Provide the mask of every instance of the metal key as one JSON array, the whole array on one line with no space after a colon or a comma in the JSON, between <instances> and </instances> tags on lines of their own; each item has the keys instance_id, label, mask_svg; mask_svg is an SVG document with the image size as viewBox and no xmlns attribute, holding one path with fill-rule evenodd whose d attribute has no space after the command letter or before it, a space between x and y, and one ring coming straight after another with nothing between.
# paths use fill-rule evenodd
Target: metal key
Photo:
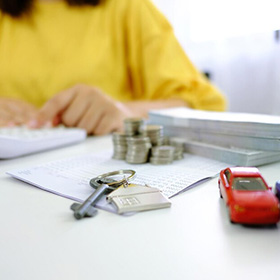
<instances>
[{"instance_id":1,"label":"metal key","mask_svg":"<svg viewBox=\"0 0 280 280\"><path fill-rule=\"evenodd\" d=\"M108 194L122 185L127 185L128 183L126 176L121 180L115 180L109 177L111 176L118 175L124 175L128 173L131 175L128 179L132 178L135 174L135 171L131 170L120 170L104 174L90 180L90 185L96 189L82 204L78 203L72 203L71 208L74 212L74 217L77 219L81 219L85 217L92 217L97 214L97 209L94 207L98 201L104 194Z\"/></svg>"},{"instance_id":2,"label":"metal key","mask_svg":"<svg viewBox=\"0 0 280 280\"><path fill-rule=\"evenodd\" d=\"M74 217L77 219L81 219L85 217L92 217L96 215L98 211L97 210L94 206L95 206L99 199L101 199L104 194L107 194L118 188L118 187L127 182L125 178L121 181L116 181L110 178L99 179L99 177L98 177L91 179L90 184L95 190L82 204L78 203L72 203L71 208L74 212Z\"/></svg>"},{"instance_id":3,"label":"metal key","mask_svg":"<svg viewBox=\"0 0 280 280\"><path fill-rule=\"evenodd\" d=\"M106 193L107 193L109 188L111 189L111 187L106 184L100 184L100 186L85 200L82 204L76 203L71 204L71 208L74 212L74 217L77 219L81 219L85 217L92 217L97 214L97 210L94 206L101 197Z\"/></svg>"}]
</instances>

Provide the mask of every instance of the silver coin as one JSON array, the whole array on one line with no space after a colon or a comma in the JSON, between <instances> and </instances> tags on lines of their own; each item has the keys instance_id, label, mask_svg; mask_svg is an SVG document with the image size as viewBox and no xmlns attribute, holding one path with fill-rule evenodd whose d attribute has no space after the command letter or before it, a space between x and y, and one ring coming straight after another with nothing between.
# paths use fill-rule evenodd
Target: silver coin
<instances>
[{"instance_id":1,"label":"silver coin","mask_svg":"<svg viewBox=\"0 0 280 280\"><path fill-rule=\"evenodd\" d=\"M170 164L174 161L171 158L171 160L166 158L150 157L150 163L155 165L159 165Z\"/></svg>"}]
</instances>

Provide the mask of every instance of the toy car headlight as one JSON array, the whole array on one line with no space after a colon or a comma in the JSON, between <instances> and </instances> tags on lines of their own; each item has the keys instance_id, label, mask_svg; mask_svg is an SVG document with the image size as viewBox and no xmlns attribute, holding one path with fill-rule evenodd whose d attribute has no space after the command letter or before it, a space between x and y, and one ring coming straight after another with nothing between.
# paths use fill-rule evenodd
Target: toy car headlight
<instances>
[{"instance_id":1,"label":"toy car headlight","mask_svg":"<svg viewBox=\"0 0 280 280\"><path fill-rule=\"evenodd\" d=\"M271 206L271 211L275 212L279 211L279 207L277 206L273 206L272 208Z\"/></svg>"},{"instance_id":2,"label":"toy car headlight","mask_svg":"<svg viewBox=\"0 0 280 280\"><path fill-rule=\"evenodd\" d=\"M234 204L234 209L239 212L244 212L245 210L245 208L241 206L236 204L235 206Z\"/></svg>"}]
</instances>

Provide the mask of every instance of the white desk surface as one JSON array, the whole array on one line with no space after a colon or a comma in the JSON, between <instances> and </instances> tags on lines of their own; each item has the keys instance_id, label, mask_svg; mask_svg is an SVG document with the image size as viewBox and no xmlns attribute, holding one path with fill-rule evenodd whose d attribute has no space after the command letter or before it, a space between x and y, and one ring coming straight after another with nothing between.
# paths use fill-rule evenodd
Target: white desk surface
<instances>
[{"instance_id":1,"label":"white desk surface","mask_svg":"<svg viewBox=\"0 0 280 280\"><path fill-rule=\"evenodd\" d=\"M124 280L153 279L167 280L188 279L277 279L279 274L280 256L280 224L274 228L254 228L230 223L224 202L219 197L217 178L202 184L172 199L172 208L144 212L128 217L120 216L100 210L96 217L76 221L69 208L72 201L38 189L9 177L5 172L12 169L35 165L60 158L93 151L99 151L111 145L111 137L98 137L89 139L84 143L73 146L11 160L0 160L0 279L7 280L46 280L98 279L107 280L120 279ZM269 185L273 186L280 177L280 162L259 168Z\"/></svg>"}]
</instances>

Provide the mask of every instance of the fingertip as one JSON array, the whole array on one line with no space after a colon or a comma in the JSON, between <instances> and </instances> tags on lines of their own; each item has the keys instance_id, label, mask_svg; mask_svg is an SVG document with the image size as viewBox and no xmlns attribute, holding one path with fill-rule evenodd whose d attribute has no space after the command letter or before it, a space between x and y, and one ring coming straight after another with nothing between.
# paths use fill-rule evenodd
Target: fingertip
<instances>
[{"instance_id":1,"label":"fingertip","mask_svg":"<svg viewBox=\"0 0 280 280\"><path fill-rule=\"evenodd\" d=\"M62 121L61 120L61 116L57 116L53 119L52 124L54 126L55 126L59 125Z\"/></svg>"},{"instance_id":2,"label":"fingertip","mask_svg":"<svg viewBox=\"0 0 280 280\"><path fill-rule=\"evenodd\" d=\"M46 128L51 128L57 125L57 124L52 123L54 122L48 121L44 123L43 127Z\"/></svg>"},{"instance_id":3,"label":"fingertip","mask_svg":"<svg viewBox=\"0 0 280 280\"><path fill-rule=\"evenodd\" d=\"M11 128L16 126L16 123L14 121L10 121L6 124L8 125L6 126Z\"/></svg>"},{"instance_id":4,"label":"fingertip","mask_svg":"<svg viewBox=\"0 0 280 280\"><path fill-rule=\"evenodd\" d=\"M36 119L32 119L28 121L27 126L30 128L38 128L39 126L39 121Z\"/></svg>"}]
</instances>

